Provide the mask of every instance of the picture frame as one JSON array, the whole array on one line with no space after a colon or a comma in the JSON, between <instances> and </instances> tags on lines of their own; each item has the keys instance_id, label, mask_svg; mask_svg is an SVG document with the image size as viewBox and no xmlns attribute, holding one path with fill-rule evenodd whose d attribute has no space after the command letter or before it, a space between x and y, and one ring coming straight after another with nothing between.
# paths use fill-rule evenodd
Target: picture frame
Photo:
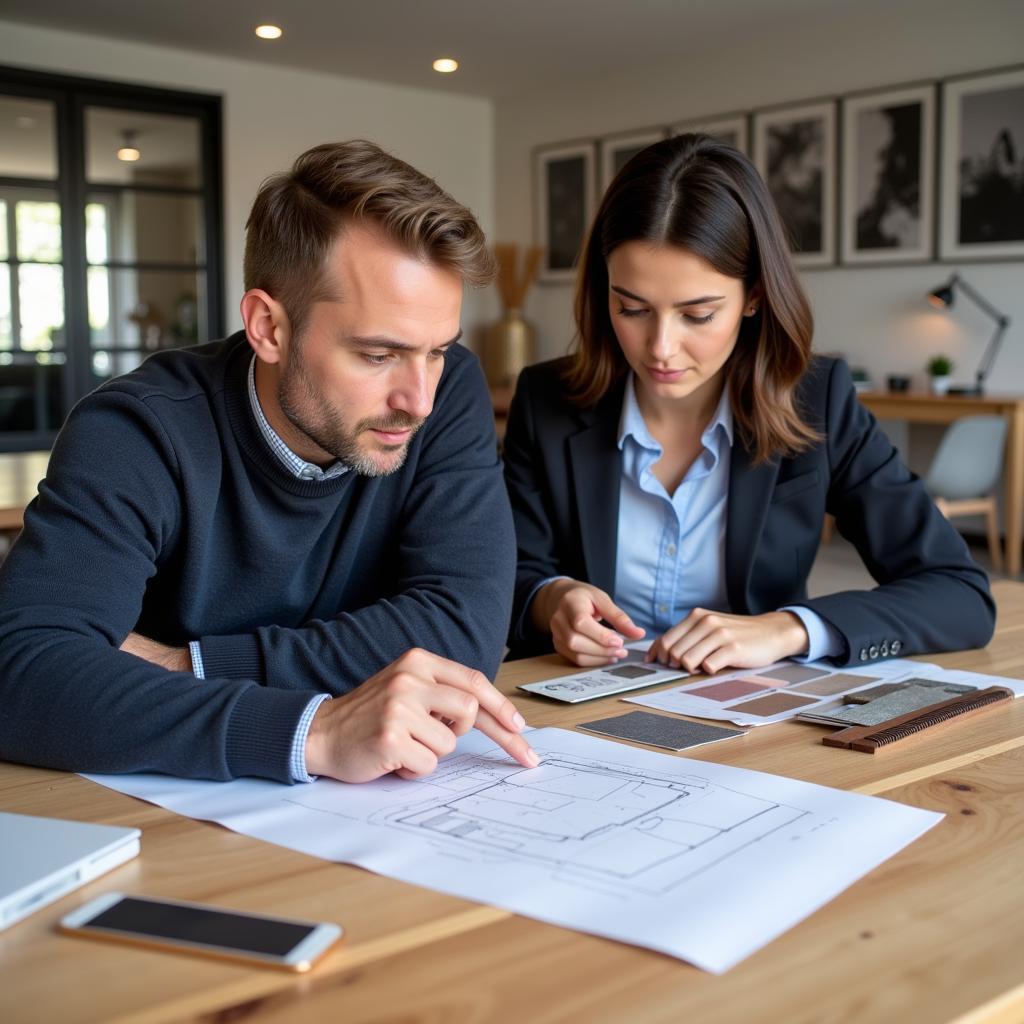
<instances>
[{"instance_id":1,"label":"picture frame","mask_svg":"<svg viewBox=\"0 0 1024 1024\"><path fill-rule=\"evenodd\" d=\"M669 136L674 137L681 134L698 132L706 134L735 148L746 155L750 155L749 142L748 118L745 113L718 117L692 120L673 125L670 129Z\"/></svg>"},{"instance_id":2,"label":"picture frame","mask_svg":"<svg viewBox=\"0 0 1024 1024\"><path fill-rule=\"evenodd\" d=\"M605 137L601 139L601 186L602 194L625 163L644 148L667 137L664 129L653 129L634 133Z\"/></svg>"},{"instance_id":3,"label":"picture frame","mask_svg":"<svg viewBox=\"0 0 1024 1024\"><path fill-rule=\"evenodd\" d=\"M544 253L538 279L543 282L554 283L573 281L577 263L594 211L596 146L592 140L577 143L538 148L535 152L536 238Z\"/></svg>"},{"instance_id":4,"label":"picture frame","mask_svg":"<svg viewBox=\"0 0 1024 1024\"><path fill-rule=\"evenodd\" d=\"M790 239L795 265L804 268L834 265L836 257L836 167L836 102L829 100L758 111L753 114L753 160L768 185Z\"/></svg>"},{"instance_id":5,"label":"picture frame","mask_svg":"<svg viewBox=\"0 0 1024 1024\"><path fill-rule=\"evenodd\" d=\"M947 260L1024 258L1024 66L1020 68L949 80L943 83L940 224L940 258Z\"/></svg>"},{"instance_id":6,"label":"picture frame","mask_svg":"<svg viewBox=\"0 0 1024 1024\"><path fill-rule=\"evenodd\" d=\"M842 100L841 257L843 264L884 264L929 261L934 253L936 86L932 83L846 97Z\"/></svg>"}]
</instances>

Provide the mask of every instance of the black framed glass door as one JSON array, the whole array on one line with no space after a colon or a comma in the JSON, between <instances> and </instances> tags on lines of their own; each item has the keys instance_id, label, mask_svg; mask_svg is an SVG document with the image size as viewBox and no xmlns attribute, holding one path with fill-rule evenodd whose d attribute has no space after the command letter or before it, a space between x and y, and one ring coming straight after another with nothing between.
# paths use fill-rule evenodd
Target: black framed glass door
<instances>
[{"instance_id":1,"label":"black framed glass door","mask_svg":"<svg viewBox=\"0 0 1024 1024\"><path fill-rule=\"evenodd\" d=\"M199 343L223 334L222 182L220 98L0 69L0 451L48 447L72 403L104 380L131 369L155 350Z\"/></svg>"}]
</instances>

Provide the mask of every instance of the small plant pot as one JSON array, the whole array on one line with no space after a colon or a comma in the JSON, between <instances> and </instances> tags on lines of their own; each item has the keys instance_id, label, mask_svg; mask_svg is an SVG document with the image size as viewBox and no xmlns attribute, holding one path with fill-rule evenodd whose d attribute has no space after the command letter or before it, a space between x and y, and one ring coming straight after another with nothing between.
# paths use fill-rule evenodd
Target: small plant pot
<instances>
[{"instance_id":1,"label":"small plant pot","mask_svg":"<svg viewBox=\"0 0 1024 1024\"><path fill-rule=\"evenodd\" d=\"M931 376L930 382L931 394L938 396L945 395L948 393L951 381L950 375L942 375L940 376Z\"/></svg>"}]
</instances>

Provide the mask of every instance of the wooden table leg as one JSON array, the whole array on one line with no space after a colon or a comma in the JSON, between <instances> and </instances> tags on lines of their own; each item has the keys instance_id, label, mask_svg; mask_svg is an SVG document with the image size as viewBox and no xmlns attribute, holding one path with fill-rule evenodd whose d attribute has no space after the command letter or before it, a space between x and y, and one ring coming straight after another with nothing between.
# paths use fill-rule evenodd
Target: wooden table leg
<instances>
[{"instance_id":1,"label":"wooden table leg","mask_svg":"<svg viewBox=\"0 0 1024 1024\"><path fill-rule=\"evenodd\" d=\"M1010 418L1006 455L1006 475L1005 512L1007 521L1005 526L1006 546L1006 567L1009 577L1017 577L1021 571L1022 543L1022 521L1024 517L1024 404L1018 402L1013 408Z\"/></svg>"}]
</instances>

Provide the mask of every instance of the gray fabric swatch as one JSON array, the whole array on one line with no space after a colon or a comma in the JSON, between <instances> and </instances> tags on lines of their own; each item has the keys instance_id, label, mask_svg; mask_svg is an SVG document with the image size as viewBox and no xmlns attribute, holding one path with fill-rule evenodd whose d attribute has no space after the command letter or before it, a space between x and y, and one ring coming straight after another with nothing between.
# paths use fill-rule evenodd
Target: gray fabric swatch
<instances>
[{"instance_id":1,"label":"gray fabric swatch","mask_svg":"<svg viewBox=\"0 0 1024 1024\"><path fill-rule=\"evenodd\" d=\"M579 728L604 735L631 740L676 751L709 742L744 735L744 730L719 727L638 711L581 724Z\"/></svg>"}]
</instances>

